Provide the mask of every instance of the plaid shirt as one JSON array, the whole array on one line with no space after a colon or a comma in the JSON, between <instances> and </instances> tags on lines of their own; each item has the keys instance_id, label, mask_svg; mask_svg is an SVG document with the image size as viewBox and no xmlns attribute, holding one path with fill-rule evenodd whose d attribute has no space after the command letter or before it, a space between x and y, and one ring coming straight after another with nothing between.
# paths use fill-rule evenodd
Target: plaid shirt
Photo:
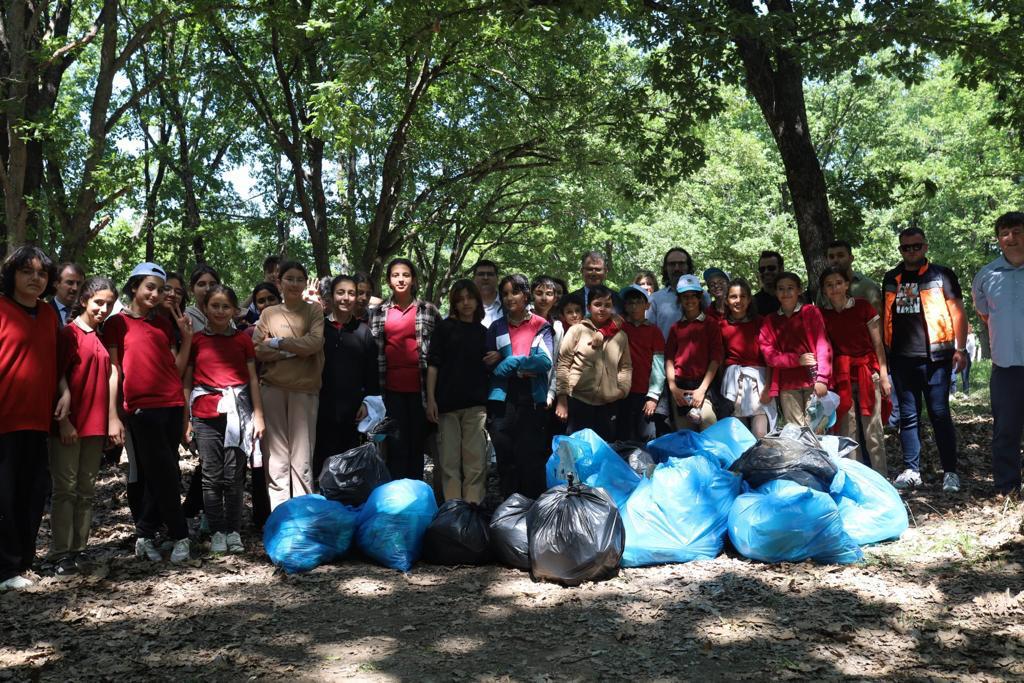
<instances>
[{"instance_id":1,"label":"plaid shirt","mask_svg":"<svg viewBox=\"0 0 1024 683\"><path fill-rule=\"evenodd\" d=\"M426 405L426 388L427 360L431 336L433 331L440 320L440 313L432 303L417 299L413 302L417 307L415 321L415 330L418 353L418 360L421 377L421 396L424 406ZM385 334L384 330L388 310L395 306L394 299L390 298L369 313L369 325L371 333L376 341L378 349L378 363L379 385L383 393L386 384L387 361L385 354Z\"/></svg>"}]
</instances>

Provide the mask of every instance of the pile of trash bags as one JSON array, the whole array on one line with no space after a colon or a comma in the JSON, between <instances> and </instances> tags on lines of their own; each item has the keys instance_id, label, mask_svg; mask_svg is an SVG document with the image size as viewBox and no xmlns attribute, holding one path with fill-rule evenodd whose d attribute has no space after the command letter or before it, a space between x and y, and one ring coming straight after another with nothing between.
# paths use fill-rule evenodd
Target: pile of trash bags
<instances>
[{"instance_id":1,"label":"pile of trash bags","mask_svg":"<svg viewBox=\"0 0 1024 683\"><path fill-rule=\"evenodd\" d=\"M644 443L606 443L590 429L554 438L546 470L549 490L534 500L515 493L492 511L462 500L449 500L438 509L432 488L423 481L391 480L374 442L329 458L320 479L322 495L301 496L277 507L266 524L263 542L272 561L289 573L306 571L356 550L383 566L407 572L419 559L446 566L501 564L531 572L533 579L572 586L613 577L619 568L712 559L722 552L727 540L743 557L766 562L854 563L863 557L861 546L899 538L908 525L907 511L896 489L872 468L845 456L858 447L853 441L790 426L756 440L737 418L725 418L700 434L685 429Z\"/></svg>"}]
</instances>

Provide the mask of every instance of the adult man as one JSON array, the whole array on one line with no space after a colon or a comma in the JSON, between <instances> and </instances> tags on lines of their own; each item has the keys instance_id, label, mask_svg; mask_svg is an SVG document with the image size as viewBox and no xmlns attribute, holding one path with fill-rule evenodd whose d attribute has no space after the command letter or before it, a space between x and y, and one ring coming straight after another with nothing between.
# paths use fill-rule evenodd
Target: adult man
<instances>
[{"instance_id":1,"label":"adult man","mask_svg":"<svg viewBox=\"0 0 1024 683\"><path fill-rule=\"evenodd\" d=\"M581 261L581 272L584 282L584 286L570 294L583 301L585 315L589 304L589 288L604 284L608 274L605 255L597 251L590 251L585 254ZM612 291L612 301L615 312L622 315L624 309L622 300L618 292Z\"/></svg>"},{"instance_id":2,"label":"adult man","mask_svg":"<svg viewBox=\"0 0 1024 683\"><path fill-rule=\"evenodd\" d=\"M758 263L758 278L762 288L754 294L753 301L759 315L764 316L777 312L781 306L775 295L775 286L777 278L783 271L784 262L780 253L772 250L763 250L760 255Z\"/></svg>"},{"instance_id":3,"label":"adult man","mask_svg":"<svg viewBox=\"0 0 1024 683\"><path fill-rule=\"evenodd\" d=\"M853 270L852 265L854 258L851 245L846 240L836 240L827 245L826 256L829 266L839 268L845 271L850 280L848 293L850 297L866 299L876 311L880 311L882 306L882 297L879 285L865 275ZM822 291L818 291L815 304L821 306L827 302Z\"/></svg>"},{"instance_id":4,"label":"adult man","mask_svg":"<svg viewBox=\"0 0 1024 683\"><path fill-rule=\"evenodd\" d=\"M963 307L961 289L955 274L949 269L929 262L927 258L928 245L923 229L911 227L900 232L899 241L903 263L885 274L883 282L884 302L881 310L885 343L900 409L900 435L905 467L893 484L898 488L910 488L921 484L919 425L923 393L944 473L943 492L957 492L960 484L957 468L957 444L949 407L949 391L950 373L961 368L966 361L967 322Z\"/></svg>"},{"instance_id":5,"label":"adult man","mask_svg":"<svg viewBox=\"0 0 1024 683\"><path fill-rule=\"evenodd\" d=\"M647 318L658 326L663 335L667 338L669 331L681 316L676 289L679 278L693 272L693 264L691 256L684 248L673 247L664 254L661 272L663 288L653 293L647 313Z\"/></svg>"},{"instance_id":6,"label":"adult man","mask_svg":"<svg viewBox=\"0 0 1024 683\"><path fill-rule=\"evenodd\" d=\"M58 268L58 277L54 295L50 303L57 313L62 325L67 324L71 319L70 313L85 279L85 273L81 266L71 262L64 262Z\"/></svg>"},{"instance_id":7,"label":"adult man","mask_svg":"<svg viewBox=\"0 0 1024 683\"><path fill-rule=\"evenodd\" d=\"M1021 490L1021 439L1024 428L1024 212L1010 212L998 217L995 226L998 242L1002 255L983 267L973 280L972 289L976 311L988 327L992 364L990 395L993 418L992 459L993 477L996 493L1005 494Z\"/></svg>"},{"instance_id":8,"label":"adult man","mask_svg":"<svg viewBox=\"0 0 1024 683\"><path fill-rule=\"evenodd\" d=\"M472 276L474 283L479 291L484 304L484 316L482 323L485 327L489 327L491 323L504 316L497 287L499 270L496 264L490 260L480 260L472 267Z\"/></svg>"}]
</instances>

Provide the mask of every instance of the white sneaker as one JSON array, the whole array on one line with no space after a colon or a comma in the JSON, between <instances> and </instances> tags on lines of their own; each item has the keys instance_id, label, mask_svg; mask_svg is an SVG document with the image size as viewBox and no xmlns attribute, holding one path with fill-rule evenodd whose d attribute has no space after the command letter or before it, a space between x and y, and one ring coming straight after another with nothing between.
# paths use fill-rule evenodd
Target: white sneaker
<instances>
[{"instance_id":1,"label":"white sneaker","mask_svg":"<svg viewBox=\"0 0 1024 683\"><path fill-rule=\"evenodd\" d=\"M190 559L190 541L187 537L175 542L171 555L170 560L174 564L182 563Z\"/></svg>"},{"instance_id":2,"label":"white sneaker","mask_svg":"<svg viewBox=\"0 0 1024 683\"><path fill-rule=\"evenodd\" d=\"M226 535L227 550L230 554L241 554L245 552L245 547L238 532L231 532Z\"/></svg>"},{"instance_id":3,"label":"white sneaker","mask_svg":"<svg viewBox=\"0 0 1024 683\"><path fill-rule=\"evenodd\" d=\"M11 590L22 590L35 584L31 579L19 575L10 578L0 583L0 592Z\"/></svg>"},{"instance_id":4,"label":"white sneaker","mask_svg":"<svg viewBox=\"0 0 1024 683\"><path fill-rule=\"evenodd\" d=\"M898 489L907 489L914 488L922 484L922 480L919 472L911 469L907 468L893 481L893 486Z\"/></svg>"},{"instance_id":5,"label":"white sneaker","mask_svg":"<svg viewBox=\"0 0 1024 683\"><path fill-rule=\"evenodd\" d=\"M211 552L216 555L224 554L228 552L228 547L226 537L224 533L219 531L213 533L211 541Z\"/></svg>"},{"instance_id":6,"label":"white sneaker","mask_svg":"<svg viewBox=\"0 0 1024 683\"><path fill-rule=\"evenodd\" d=\"M953 472L948 472L944 474L943 483L943 492L950 493L955 493L960 491L960 480L958 474Z\"/></svg>"},{"instance_id":7,"label":"white sneaker","mask_svg":"<svg viewBox=\"0 0 1024 683\"><path fill-rule=\"evenodd\" d=\"M135 547L135 555L139 558L144 558L156 562L162 561L163 558L160 552L156 547L152 539L144 538L138 538Z\"/></svg>"}]
</instances>

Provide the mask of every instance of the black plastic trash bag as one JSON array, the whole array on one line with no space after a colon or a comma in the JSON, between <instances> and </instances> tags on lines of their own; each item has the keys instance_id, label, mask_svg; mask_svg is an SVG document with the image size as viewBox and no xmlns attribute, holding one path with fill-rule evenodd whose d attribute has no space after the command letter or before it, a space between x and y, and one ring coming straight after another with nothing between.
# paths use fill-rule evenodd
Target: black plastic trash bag
<instances>
[{"instance_id":1,"label":"black plastic trash bag","mask_svg":"<svg viewBox=\"0 0 1024 683\"><path fill-rule=\"evenodd\" d=\"M489 527L491 550L499 561L512 567L525 570L530 570L529 545L527 527L527 516L535 501L517 492L504 501L494 512Z\"/></svg>"},{"instance_id":2,"label":"black plastic trash bag","mask_svg":"<svg viewBox=\"0 0 1024 683\"><path fill-rule=\"evenodd\" d=\"M641 442L625 441L619 441L611 444L611 448L628 463L631 469L642 477L650 478L656 465L655 459L645 448L645 444Z\"/></svg>"},{"instance_id":3,"label":"black plastic trash bag","mask_svg":"<svg viewBox=\"0 0 1024 683\"><path fill-rule=\"evenodd\" d=\"M377 444L368 443L328 458L322 470L319 481L320 491L325 498L355 507L362 505L379 485L392 481L384 461L379 454Z\"/></svg>"},{"instance_id":4,"label":"black plastic trash bag","mask_svg":"<svg viewBox=\"0 0 1024 683\"><path fill-rule=\"evenodd\" d=\"M752 488L756 488L770 481L784 479L793 481L817 491L827 492L838 470L836 466L810 429L788 425L783 430L774 432L762 438L728 468L742 475Z\"/></svg>"},{"instance_id":5,"label":"black plastic trash bag","mask_svg":"<svg viewBox=\"0 0 1024 683\"><path fill-rule=\"evenodd\" d=\"M601 580L615 575L624 551L625 531L618 508L605 491L584 485L575 485L571 478L567 484L554 487L539 497L531 509L527 519L531 573L534 580L550 581L569 586L577 586L584 582Z\"/></svg>"},{"instance_id":6,"label":"black plastic trash bag","mask_svg":"<svg viewBox=\"0 0 1024 683\"><path fill-rule=\"evenodd\" d=\"M457 499L453 499L445 502L438 510L425 532L422 559L432 564L453 566L458 565L485 565L491 557L489 542L488 515L479 505Z\"/></svg>"}]
</instances>

